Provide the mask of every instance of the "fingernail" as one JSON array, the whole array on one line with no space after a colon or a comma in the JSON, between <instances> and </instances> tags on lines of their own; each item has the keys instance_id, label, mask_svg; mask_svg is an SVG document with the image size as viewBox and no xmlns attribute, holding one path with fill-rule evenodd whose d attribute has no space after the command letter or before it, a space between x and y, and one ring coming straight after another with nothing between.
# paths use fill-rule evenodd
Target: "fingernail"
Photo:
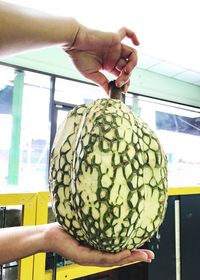
<instances>
[{"instance_id":1,"label":"fingernail","mask_svg":"<svg viewBox=\"0 0 200 280\"><path fill-rule=\"evenodd\" d=\"M152 260L155 259L155 255L152 251L152 255L151 258Z\"/></svg>"},{"instance_id":2,"label":"fingernail","mask_svg":"<svg viewBox=\"0 0 200 280\"><path fill-rule=\"evenodd\" d=\"M151 263L152 261L152 259L147 259L146 262Z\"/></svg>"}]
</instances>

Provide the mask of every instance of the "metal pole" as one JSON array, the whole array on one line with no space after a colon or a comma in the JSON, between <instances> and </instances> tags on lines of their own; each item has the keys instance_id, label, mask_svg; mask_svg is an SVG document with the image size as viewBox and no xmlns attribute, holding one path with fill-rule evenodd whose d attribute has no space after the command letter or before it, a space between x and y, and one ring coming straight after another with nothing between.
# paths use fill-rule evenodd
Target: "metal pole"
<instances>
[{"instance_id":1,"label":"metal pole","mask_svg":"<svg viewBox=\"0 0 200 280\"><path fill-rule=\"evenodd\" d=\"M57 265L58 255L55 253L53 253L53 263L52 276L52 280L56 280L57 276Z\"/></svg>"},{"instance_id":2,"label":"metal pole","mask_svg":"<svg viewBox=\"0 0 200 280\"><path fill-rule=\"evenodd\" d=\"M176 280L181 280L181 255L180 232L180 202L179 200L175 200L175 219L175 247L176 265Z\"/></svg>"}]
</instances>

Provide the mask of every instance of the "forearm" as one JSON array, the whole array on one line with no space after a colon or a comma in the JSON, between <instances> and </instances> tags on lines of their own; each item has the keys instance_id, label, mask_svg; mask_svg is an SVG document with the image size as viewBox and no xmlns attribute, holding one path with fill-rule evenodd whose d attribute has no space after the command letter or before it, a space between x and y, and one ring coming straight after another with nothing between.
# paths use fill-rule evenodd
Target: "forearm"
<instances>
[{"instance_id":1,"label":"forearm","mask_svg":"<svg viewBox=\"0 0 200 280\"><path fill-rule=\"evenodd\" d=\"M74 18L57 16L51 15L35 10L6 3L0 0L0 57L6 56L10 54L21 52L25 50L29 50L56 45L68 45L69 47L72 45L80 26L80 25Z\"/></svg>"},{"instance_id":2,"label":"forearm","mask_svg":"<svg viewBox=\"0 0 200 280\"><path fill-rule=\"evenodd\" d=\"M0 264L6 263L10 261L16 260L32 255L36 253L45 251L46 242L45 235L46 231L46 227L44 225L41 225L37 226L28 226L16 227L0 229Z\"/></svg>"}]
</instances>

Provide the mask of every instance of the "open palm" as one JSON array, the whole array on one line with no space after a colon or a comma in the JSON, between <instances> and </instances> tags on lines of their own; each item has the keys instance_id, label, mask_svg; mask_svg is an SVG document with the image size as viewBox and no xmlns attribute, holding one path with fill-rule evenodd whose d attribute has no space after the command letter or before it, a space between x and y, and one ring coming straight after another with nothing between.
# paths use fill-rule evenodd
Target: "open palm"
<instances>
[{"instance_id":1,"label":"open palm","mask_svg":"<svg viewBox=\"0 0 200 280\"><path fill-rule=\"evenodd\" d=\"M125 250L118 253L107 253L96 250L82 245L70 235L57 223L52 223L54 224L49 224L51 234L50 243L52 243L53 250L58 254L76 263L81 265L96 266L105 267L118 266L135 262L150 262L155 257L152 251L144 249L137 249L132 251L128 250Z\"/></svg>"}]
</instances>

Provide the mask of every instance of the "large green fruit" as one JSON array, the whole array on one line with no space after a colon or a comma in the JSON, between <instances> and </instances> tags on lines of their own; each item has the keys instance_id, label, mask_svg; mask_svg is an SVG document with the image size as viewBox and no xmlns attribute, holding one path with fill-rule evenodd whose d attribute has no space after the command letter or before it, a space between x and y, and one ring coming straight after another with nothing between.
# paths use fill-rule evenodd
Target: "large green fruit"
<instances>
[{"instance_id":1,"label":"large green fruit","mask_svg":"<svg viewBox=\"0 0 200 280\"><path fill-rule=\"evenodd\" d=\"M58 221L66 230L78 240L99 250L113 252L117 252L125 248L131 249L139 247L152 237L158 229L164 218L167 205L167 161L163 150L154 132L139 118L132 113L128 107L119 100L109 99L100 99L89 105L76 106L68 115L61 126L57 134L53 145L50 170L50 190L55 214Z\"/></svg>"}]
</instances>

